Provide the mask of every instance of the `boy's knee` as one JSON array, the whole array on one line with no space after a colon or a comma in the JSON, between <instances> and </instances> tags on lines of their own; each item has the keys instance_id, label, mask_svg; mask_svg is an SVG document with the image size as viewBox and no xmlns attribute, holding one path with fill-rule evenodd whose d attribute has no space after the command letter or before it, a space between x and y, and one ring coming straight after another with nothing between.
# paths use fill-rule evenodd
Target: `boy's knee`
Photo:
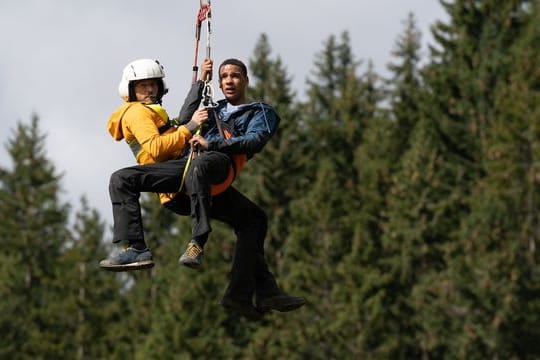
<instances>
[{"instance_id":1,"label":"boy's knee","mask_svg":"<svg viewBox=\"0 0 540 360\"><path fill-rule=\"evenodd\" d=\"M126 184L128 176L128 172L130 172L126 169L121 169L112 173L110 177L109 183L109 187L119 188L124 186Z\"/></svg>"},{"instance_id":2,"label":"boy's knee","mask_svg":"<svg viewBox=\"0 0 540 360\"><path fill-rule=\"evenodd\" d=\"M193 170L197 170L193 172L195 173L204 173L208 167L208 164L205 160L204 162L204 157L200 156L199 157L195 157L192 162L192 166Z\"/></svg>"}]
</instances>

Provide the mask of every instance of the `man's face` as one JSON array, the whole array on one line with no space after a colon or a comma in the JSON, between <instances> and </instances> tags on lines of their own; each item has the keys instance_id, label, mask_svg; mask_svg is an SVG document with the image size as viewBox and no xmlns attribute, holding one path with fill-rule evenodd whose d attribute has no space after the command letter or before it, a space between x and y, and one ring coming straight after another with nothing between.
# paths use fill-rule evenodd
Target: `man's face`
<instances>
[{"instance_id":1,"label":"man's face","mask_svg":"<svg viewBox=\"0 0 540 360\"><path fill-rule=\"evenodd\" d=\"M219 69L219 84L222 91L227 101L233 105L237 105L245 103L246 100L245 95L246 89L248 85L248 79L242 72L240 68L236 65L226 64Z\"/></svg>"},{"instance_id":2,"label":"man's face","mask_svg":"<svg viewBox=\"0 0 540 360\"><path fill-rule=\"evenodd\" d=\"M157 79L146 79L144 80L139 80L134 83L134 89L136 101L140 102L144 104L153 104L157 98L159 89Z\"/></svg>"}]
</instances>

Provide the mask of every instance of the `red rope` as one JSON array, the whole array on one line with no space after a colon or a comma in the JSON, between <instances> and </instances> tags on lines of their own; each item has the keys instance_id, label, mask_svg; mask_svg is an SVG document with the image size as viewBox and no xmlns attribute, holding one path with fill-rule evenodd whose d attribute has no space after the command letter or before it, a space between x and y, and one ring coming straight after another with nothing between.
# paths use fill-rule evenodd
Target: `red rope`
<instances>
[{"instance_id":1,"label":"red rope","mask_svg":"<svg viewBox=\"0 0 540 360\"><path fill-rule=\"evenodd\" d=\"M196 38L195 45L195 51L193 69L192 83L196 83L198 68L197 62L198 64L198 59L199 43L200 39L202 22L212 16L211 15L211 10L210 1L204 4L200 0L200 7L199 11L197 15L196 25L195 38Z\"/></svg>"},{"instance_id":2,"label":"red rope","mask_svg":"<svg viewBox=\"0 0 540 360\"><path fill-rule=\"evenodd\" d=\"M198 24L207 19L208 15L211 11L210 4L206 3L208 4L201 4L201 7L198 13L197 20Z\"/></svg>"}]
</instances>

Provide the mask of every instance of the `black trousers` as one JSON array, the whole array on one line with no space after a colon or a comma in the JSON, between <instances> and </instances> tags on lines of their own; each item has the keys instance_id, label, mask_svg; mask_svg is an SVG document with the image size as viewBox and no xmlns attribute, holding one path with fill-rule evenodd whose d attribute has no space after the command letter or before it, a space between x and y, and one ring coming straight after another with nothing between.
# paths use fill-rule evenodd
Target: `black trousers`
<instances>
[{"instance_id":1,"label":"black trousers","mask_svg":"<svg viewBox=\"0 0 540 360\"><path fill-rule=\"evenodd\" d=\"M254 293L261 298L273 296L281 293L274 276L269 270L266 261L264 251L264 241L266 236L268 220L264 211L247 197L231 186L222 193L213 197L209 213L211 218L227 224L232 227L237 238L229 285L224 295L239 301L250 301ZM181 215L186 215L190 213L188 196L180 194L164 206L170 210Z\"/></svg>"},{"instance_id":2,"label":"black trousers","mask_svg":"<svg viewBox=\"0 0 540 360\"><path fill-rule=\"evenodd\" d=\"M139 200L141 192L168 193L178 192L186 163L187 157L180 159L145 165L139 165L121 169L113 173L110 178L109 189L113 212L113 242L144 242L144 234ZM211 202L210 185L221 183L228 174L231 163L229 156L218 152L203 152L191 161L185 181L185 190L189 197L192 221L192 235L197 236L211 232L209 211Z\"/></svg>"},{"instance_id":3,"label":"black trousers","mask_svg":"<svg viewBox=\"0 0 540 360\"><path fill-rule=\"evenodd\" d=\"M231 161L227 155L217 152L204 152L192 161L187 175L185 184L187 195L180 193L172 200L165 205L170 210L181 215L192 215L192 235L198 235L211 231L210 219L215 219L225 223L232 227L237 237L229 284L225 295L239 301L250 301L254 293L259 297L267 297L281 293L278 286L266 263L264 252L264 242L267 231L267 217L264 211L245 196L232 187L212 198L210 194L210 185L222 182L228 174ZM144 236L139 199L141 192L178 192L182 175L187 159L182 159L147 165L128 167L112 173L109 187L113 210L114 229L113 242L125 241L129 242L144 241Z\"/></svg>"}]
</instances>

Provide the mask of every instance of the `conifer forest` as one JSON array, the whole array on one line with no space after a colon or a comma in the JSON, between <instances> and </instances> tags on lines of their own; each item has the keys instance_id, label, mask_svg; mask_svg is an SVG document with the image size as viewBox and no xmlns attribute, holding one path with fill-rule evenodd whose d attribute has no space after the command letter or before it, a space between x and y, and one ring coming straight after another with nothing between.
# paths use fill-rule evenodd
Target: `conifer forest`
<instances>
[{"instance_id":1,"label":"conifer forest","mask_svg":"<svg viewBox=\"0 0 540 360\"><path fill-rule=\"evenodd\" d=\"M431 29L432 43L424 50L413 12L404 20L402 31L396 38L385 77L376 73L372 64L352 53L348 31L322 39L320 50L313 59L304 97L292 89L286 54L274 54L268 35L261 34L247 65L250 72L249 98L271 103L282 119L278 133L247 165L234 186L263 208L270 222L264 248L269 266L284 292L306 297L307 305L289 313L272 312L256 323L227 312L219 303L227 285L236 237L229 227L215 221L205 252L205 269L199 272L179 266L178 259L190 235L190 219L163 209L154 193L141 197L146 238L157 265L149 270L124 273L103 272L97 264L116 248L109 242L111 228L81 193L79 205L61 201L62 174L48 156L45 130L40 127L39 114L18 124L5 145L12 165L0 171L0 359L501 359L540 359L540 142L540 2L520 0L440 0L448 19L435 22Z\"/></svg>"}]
</instances>

